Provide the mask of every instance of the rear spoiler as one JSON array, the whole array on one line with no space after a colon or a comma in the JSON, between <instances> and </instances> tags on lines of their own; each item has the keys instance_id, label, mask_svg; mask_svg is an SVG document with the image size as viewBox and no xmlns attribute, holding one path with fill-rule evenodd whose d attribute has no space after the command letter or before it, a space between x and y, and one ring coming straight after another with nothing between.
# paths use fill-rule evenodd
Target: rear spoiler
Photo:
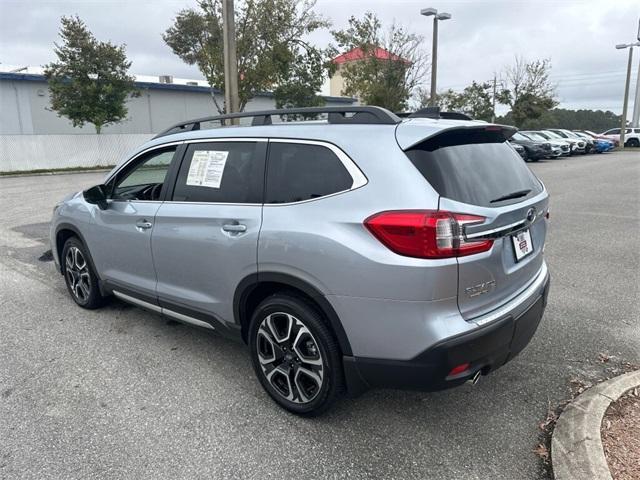
<instances>
[{"instance_id":1,"label":"rear spoiler","mask_svg":"<svg viewBox=\"0 0 640 480\"><path fill-rule=\"evenodd\" d=\"M438 138L438 143L442 146L467 143L501 143L512 137L517 131L516 127L470 121L461 122L457 121L430 124L417 119L403 122L396 127L396 139L401 149L405 151L428 140Z\"/></svg>"}]
</instances>

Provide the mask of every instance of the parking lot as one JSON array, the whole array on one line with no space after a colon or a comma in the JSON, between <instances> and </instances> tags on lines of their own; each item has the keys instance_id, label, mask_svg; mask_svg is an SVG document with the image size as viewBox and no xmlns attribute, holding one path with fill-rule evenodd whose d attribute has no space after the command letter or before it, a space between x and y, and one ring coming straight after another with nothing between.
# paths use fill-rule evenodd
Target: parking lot
<instances>
[{"instance_id":1,"label":"parking lot","mask_svg":"<svg viewBox=\"0 0 640 480\"><path fill-rule=\"evenodd\" d=\"M545 478L545 471L533 451L539 441L539 425L549 409L569 397L571 380L590 382L603 378L623 362L640 364L640 154L637 150L529 163L551 193L551 225L545 253L552 277L548 309L536 335L522 355L474 385L436 393L371 391L359 398L340 401L332 411L317 419L302 419L285 412L271 401L255 379L245 347L114 300L108 307L97 311L81 310L70 300L61 277L43 254L48 248L48 224L54 204L67 193L99 183L104 173L0 178L0 478L293 478L504 479Z\"/></svg>"}]
</instances>

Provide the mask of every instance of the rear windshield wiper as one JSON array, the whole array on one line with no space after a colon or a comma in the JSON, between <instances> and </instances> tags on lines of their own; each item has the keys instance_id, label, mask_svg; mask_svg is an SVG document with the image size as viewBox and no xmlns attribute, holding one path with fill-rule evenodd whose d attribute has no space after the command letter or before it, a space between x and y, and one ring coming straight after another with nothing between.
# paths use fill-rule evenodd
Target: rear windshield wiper
<instances>
[{"instance_id":1,"label":"rear windshield wiper","mask_svg":"<svg viewBox=\"0 0 640 480\"><path fill-rule=\"evenodd\" d=\"M497 198L490 201L490 203L494 203L511 199L519 198L525 196L531 192L531 189L526 189L522 190L519 190L502 196Z\"/></svg>"}]
</instances>

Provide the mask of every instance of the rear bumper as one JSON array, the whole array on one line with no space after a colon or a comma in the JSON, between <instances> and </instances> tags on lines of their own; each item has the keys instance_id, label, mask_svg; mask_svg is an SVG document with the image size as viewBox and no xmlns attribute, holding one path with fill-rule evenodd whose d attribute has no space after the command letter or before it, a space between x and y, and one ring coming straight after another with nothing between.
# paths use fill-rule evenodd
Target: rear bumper
<instances>
[{"instance_id":1,"label":"rear bumper","mask_svg":"<svg viewBox=\"0 0 640 480\"><path fill-rule=\"evenodd\" d=\"M485 375L508 362L526 347L536 331L546 306L550 283L549 273L545 273L543 281L533 289L533 293L528 292L527 298L511 310L507 308L501 308L497 317L487 323L477 322L481 326L474 330L441 341L410 360L393 360L357 357L344 357L343 361L348 393L355 396L370 388L394 388L427 391L441 390L461 385L479 372ZM454 367L466 363L470 366L464 371L454 376L447 376Z\"/></svg>"}]
</instances>

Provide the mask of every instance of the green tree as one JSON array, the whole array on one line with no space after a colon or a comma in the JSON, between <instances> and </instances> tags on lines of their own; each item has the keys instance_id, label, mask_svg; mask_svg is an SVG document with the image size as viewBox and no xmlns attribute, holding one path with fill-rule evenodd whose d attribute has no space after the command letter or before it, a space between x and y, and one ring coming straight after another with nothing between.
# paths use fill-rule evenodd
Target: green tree
<instances>
[{"instance_id":1,"label":"green tree","mask_svg":"<svg viewBox=\"0 0 640 480\"><path fill-rule=\"evenodd\" d=\"M127 59L124 45L117 46L109 42L98 42L79 16L62 17L60 33L62 44L55 44L54 51L58 60L45 66L45 76L48 80L51 108L60 115L70 119L74 127L90 123L94 125L98 135L104 126L121 121L127 114L126 99L131 94L136 95L133 77L127 74L131 64Z\"/></svg>"},{"instance_id":2,"label":"green tree","mask_svg":"<svg viewBox=\"0 0 640 480\"><path fill-rule=\"evenodd\" d=\"M549 59L537 60L529 62L521 57L516 57L514 64L505 68L504 73L505 78L502 84L502 88L496 97L499 102L511 107L511 114L517 127L523 126L525 121L536 119L558 104L555 97L555 88L549 80L551 64Z\"/></svg>"},{"instance_id":3,"label":"green tree","mask_svg":"<svg viewBox=\"0 0 640 480\"><path fill-rule=\"evenodd\" d=\"M459 112L466 114L475 119L487 121L491 120L493 110L492 99L492 86L488 83L478 83L474 80L471 85L467 86L462 92L456 92L451 89L442 92L437 95L437 104L442 110ZM429 105L430 95L426 90L421 90L419 98L420 102L420 109Z\"/></svg>"},{"instance_id":4,"label":"green tree","mask_svg":"<svg viewBox=\"0 0 640 480\"><path fill-rule=\"evenodd\" d=\"M407 109L409 100L426 77L428 55L421 49L423 40L421 36L408 32L404 27L393 24L385 31L380 21L375 14L368 12L360 20L352 16L346 29L331 32L340 50L361 49L361 59L343 64L340 72L344 80L344 94L358 97L365 104L381 106L393 111L402 111ZM380 49L386 50L385 59L376 54Z\"/></svg>"},{"instance_id":5,"label":"green tree","mask_svg":"<svg viewBox=\"0 0 640 480\"><path fill-rule=\"evenodd\" d=\"M307 35L321 28L328 28L330 22L312 11L316 0L244 0L237 4L235 13L237 54L239 78L239 102L241 112L250 99L260 92L273 91L278 106L316 106L324 101L315 94L322 86L325 68L328 58L328 50L319 49L305 40ZM219 103L214 94L215 90L224 91L224 74L222 6L221 0L198 0L198 9L186 9L179 12L170 28L164 33L163 38L172 51L188 64L197 66L210 85L212 99L219 113L224 113L224 106Z\"/></svg>"},{"instance_id":6,"label":"green tree","mask_svg":"<svg viewBox=\"0 0 640 480\"><path fill-rule=\"evenodd\" d=\"M546 112L538 118L525 120L520 128L527 129L562 128L573 130L589 130L595 132L602 132L611 128L619 127L621 120L621 116L609 111L580 109L582 110L572 110L556 108ZM510 124L514 126L515 122L510 112L508 114L495 120L499 123Z\"/></svg>"}]
</instances>

